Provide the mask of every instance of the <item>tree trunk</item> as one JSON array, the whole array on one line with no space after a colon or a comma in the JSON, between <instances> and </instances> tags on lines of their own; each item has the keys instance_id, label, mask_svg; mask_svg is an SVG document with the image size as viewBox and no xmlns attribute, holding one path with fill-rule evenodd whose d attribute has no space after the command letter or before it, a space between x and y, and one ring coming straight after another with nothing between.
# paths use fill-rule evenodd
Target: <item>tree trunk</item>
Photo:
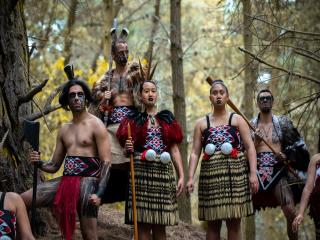
<instances>
[{"instance_id":1,"label":"tree trunk","mask_svg":"<svg viewBox=\"0 0 320 240\"><path fill-rule=\"evenodd\" d=\"M254 63L248 64L251 60L249 54L244 54L245 62L246 67L245 70L244 86L245 92L242 107L241 107L245 116L250 119L252 118L253 114L253 110L254 92L257 75L256 72L256 67ZM249 16L251 16L251 0L242 0L243 8L243 12L244 30L243 34L244 48L251 52L252 52L252 44L253 38L251 33L250 28L252 21ZM245 225L243 233L244 234L243 239L251 240L255 240L255 220L254 216L250 216L245 219Z\"/></svg>"},{"instance_id":2,"label":"tree trunk","mask_svg":"<svg viewBox=\"0 0 320 240\"><path fill-rule=\"evenodd\" d=\"M184 88L183 65L183 56L181 42L181 0L171 0L170 5L171 30L170 32L171 44L170 48L171 52L172 83L173 89L173 95L174 113L177 119L181 125L183 132L186 133L186 114L185 93ZM184 197L178 198L179 209L179 213L180 219L186 222L191 222L191 207L190 198ZM180 146L180 149L182 157L184 170L185 178L188 178L187 141L186 136Z\"/></svg>"},{"instance_id":3,"label":"tree trunk","mask_svg":"<svg viewBox=\"0 0 320 240\"><path fill-rule=\"evenodd\" d=\"M154 45L154 38L156 34L158 28L160 16L160 1L162 0L156 0L155 3L154 7L155 11L154 16L152 16L152 25L151 34L150 36L148 48L144 55L145 58L148 59L150 58L150 56L152 53Z\"/></svg>"},{"instance_id":4,"label":"tree trunk","mask_svg":"<svg viewBox=\"0 0 320 240\"><path fill-rule=\"evenodd\" d=\"M122 0L104 0L105 15L104 26L105 31L104 34L103 54L105 59L109 59L109 57L111 53L111 43L110 30L112 27L114 17L115 18L116 18L123 4ZM119 30L118 33L119 35Z\"/></svg>"},{"instance_id":5,"label":"tree trunk","mask_svg":"<svg viewBox=\"0 0 320 240\"><path fill-rule=\"evenodd\" d=\"M72 32L75 21L77 8L78 2L78 0L72 0L70 5L68 18L67 22L67 26L65 38L64 47L64 53L65 59L64 61L65 65L69 63L70 60L72 55L72 51L71 46L72 48L73 39Z\"/></svg>"},{"instance_id":6,"label":"tree trunk","mask_svg":"<svg viewBox=\"0 0 320 240\"><path fill-rule=\"evenodd\" d=\"M0 84L1 88L0 93L0 117L0 138L1 142L0 151L0 191L12 191L21 192L31 186L31 168L26 161L25 154L27 150L23 144L22 128L21 119L30 114L32 109L30 103L19 104L19 97L24 96L30 87L30 83L27 76L28 50L24 14L23 15L24 6L23 1L0 0L1 9L0 14Z\"/></svg>"}]
</instances>

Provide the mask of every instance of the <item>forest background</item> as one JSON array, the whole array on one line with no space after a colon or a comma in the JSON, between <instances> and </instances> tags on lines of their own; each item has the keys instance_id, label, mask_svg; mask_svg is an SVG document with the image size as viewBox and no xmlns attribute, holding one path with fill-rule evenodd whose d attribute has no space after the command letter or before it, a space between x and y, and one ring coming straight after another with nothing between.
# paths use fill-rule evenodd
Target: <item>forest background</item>
<instances>
[{"instance_id":1,"label":"forest background","mask_svg":"<svg viewBox=\"0 0 320 240\"><path fill-rule=\"evenodd\" d=\"M10 76L16 83L6 84L6 80L1 80L1 121L0 130L1 150L0 154L1 188L11 190L20 191L30 186L31 169L25 163L25 151L20 150L21 132L15 132L21 125L19 120L15 122L10 110L11 104L17 104L17 119L39 119L41 123L41 154L44 159L50 159L54 149L56 134L62 123L70 120L70 114L59 108L56 96L66 80L63 70L64 64L73 63L76 74L91 86L107 71L110 52L110 41L109 32L114 18L118 18L119 28L126 27L130 31L128 42L130 53L130 61L136 61L139 57L145 65L152 51L153 63L159 62L154 78L157 82L160 96L158 107L173 110L185 130L185 141L182 146L185 168L187 164L187 151L192 145L193 128L196 120L211 111L209 99L209 86L205 80L207 76L223 79L229 88L230 97L249 119L258 112L255 103L256 91L267 86L275 95L274 113L288 115L302 134L312 154L320 151L319 99L320 95L320 1L314 0L196 0L134 0L61 0L41 1L37 0L15 1L0 0L1 6L9 6L1 11L1 32L6 30L6 21L12 22L21 36L12 35L23 53L19 53L18 48L13 48L18 56L16 71L21 71L20 78ZM272 239L284 239L286 230L285 223L281 210L277 208L270 211L257 213L255 218L256 226L256 234L254 233L253 218L246 221L244 231L248 239L262 239L267 235ZM183 198L180 202L180 213L183 220L197 224L197 199L196 194L191 199ZM308 217L301 229L300 235L306 239L313 239L313 225ZM3 59L7 52L3 34L1 50L2 79L7 79L8 65ZM30 98L14 100L20 91ZM24 88L17 87L21 77L25 83ZM10 171L14 173L8 181ZM10 95L6 88L13 90ZM122 208L121 204L114 207Z\"/></svg>"}]
</instances>

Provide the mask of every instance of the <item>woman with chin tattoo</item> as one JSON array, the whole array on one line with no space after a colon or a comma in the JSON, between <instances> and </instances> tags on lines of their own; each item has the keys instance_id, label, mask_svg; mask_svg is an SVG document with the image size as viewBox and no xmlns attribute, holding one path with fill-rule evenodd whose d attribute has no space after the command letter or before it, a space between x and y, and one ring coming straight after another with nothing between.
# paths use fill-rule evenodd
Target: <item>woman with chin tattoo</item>
<instances>
[{"instance_id":1,"label":"woman with chin tattoo","mask_svg":"<svg viewBox=\"0 0 320 240\"><path fill-rule=\"evenodd\" d=\"M229 97L228 89L222 80L215 80L211 82L210 94L209 98L212 106L212 113L200 118L196 123L194 131L192 152L191 153L189 163L189 179L186 187L189 194L193 193L194 187L194 175L202 150L203 153L200 172L198 192L199 202L199 219L202 221L208 221L207 235L206 239L220 239L220 232L222 220L226 221L228 233L228 239L236 240L241 238L241 218L248 216L253 214L253 208L251 194L258 192L258 180L256 174L256 153L253 142L250 137L249 128L243 118L237 114L229 113L226 109L226 104ZM243 144L246 151L249 164L249 168L243 152Z\"/></svg>"},{"instance_id":2,"label":"woman with chin tattoo","mask_svg":"<svg viewBox=\"0 0 320 240\"><path fill-rule=\"evenodd\" d=\"M152 76L146 78L147 80L140 84L139 98L145 111L143 112L134 111L128 114L119 127L117 134L120 144L125 148L128 153L133 152L134 156L135 178L137 217L139 240L150 239L151 231L153 235L153 239L166 239L166 234L165 227L169 225L176 225L178 220L177 197L182 193L184 185L184 176L181 156L178 147L183 138L181 128L170 111L166 110L158 112L156 107L157 97L157 87L155 82L151 81ZM128 199L126 203L126 223L133 223L132 199L131 186ZM129 122L132 130L132 139L128 139L127 128ZM172 162L177 173L178 180L176 185ZM145 75L142 70L141 77Z\"/></svg>"}]
</instances>

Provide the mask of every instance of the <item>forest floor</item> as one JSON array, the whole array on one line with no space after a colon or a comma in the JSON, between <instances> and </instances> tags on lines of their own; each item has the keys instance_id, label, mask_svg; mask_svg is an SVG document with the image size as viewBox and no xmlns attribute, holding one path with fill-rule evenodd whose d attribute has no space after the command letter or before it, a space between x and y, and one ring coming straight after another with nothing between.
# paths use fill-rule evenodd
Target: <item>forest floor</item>
<instances>
[{"instance_id":1,"label":"forest floor","mask_svg":"<svg viewBox=\"0 0 320 240\"><path fill-rule=\"evenodd\" d=\"M119 210L111 207L107 205L103 205L99 210L98 225L98 240L128 240L132 234L133 231L131 226L124 224L124 210ZM181 222L177 226L167 227L167 240L196 240L205 239L205 230L200 227L202 226L195 225L191 225ZM37 238L37 239L42 240L57 240L63 239L57 225L54 221L50 221L51 228L46 236ZM77 229L74 235L74 240L82 239L80 231L79 222L77 222Z\"/></svg>"}]
</instances>

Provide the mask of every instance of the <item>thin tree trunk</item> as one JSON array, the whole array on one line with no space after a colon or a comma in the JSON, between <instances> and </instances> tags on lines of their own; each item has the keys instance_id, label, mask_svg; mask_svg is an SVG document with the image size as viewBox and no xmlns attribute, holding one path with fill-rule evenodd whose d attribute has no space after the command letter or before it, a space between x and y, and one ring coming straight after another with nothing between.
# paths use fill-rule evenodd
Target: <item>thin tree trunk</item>
<instances>
[{"instance_id":1,"label":"thin tree trunk","mask_svg":"<svg viewBox=\"0 0 320 240\"><path fill-rule=\"evenodd\" d=\"M67 64L68 64L72 56L72 48L73 38L72 33L76 18L76 14L78 2L78 0L71 0L71 4L70 5L66 32L64 46L64 54L65 58L64 63Z\"/></svg>"},{"instance_id":2,"label":"thin tree trunk","mask_svg":"<svg viewBox=\"0 0 320 240\"><path fill-rule=\"evenodd\" d=\"M173 95L174 113L177 119L181 125L183 132L187 133L186 124L186 114L185 93L184 88L183 65L183 55L181 43L181 0L171 0L170 5L171 30L170 32L171 44L170 48L171 52L172 83L173 89ZM182 197L178 199L180 219L186 222L191 222L191 207L190 198ZM180 146L180 149L182 157L185 177L187 180L188 176L187 146L187 141L186 136Z\"/></svg>"},{"instance_id":3,"label":"thin tree trunk","mask_svg":"<svg viewBox=\"0 0 320 240\"><path fill-rule=\"evenodd\" d=\"M123 4L122 0L104 0L105 15L104 22L104 38L103 51L103 55L105 59L109 59L109 57L111 53L111 43L110 30L112 27L114 17L115 18L116 18Z\"/></svg>"},{"instance_id":4,"label":"thin tree trunk","mask_svg":"<svg viewBox=\"0 0 320 240\"><path fill-rule=\"evenodd\" d=\"M97 60L98 60L100 55L102 54L103 50L104 43L104 39L101 39L101 41L99 45L99 48L95 54L91 63L91 68L93 72L95 72L97 68Z\"/></svg>"},{"instance_id":5,"label":"thin tree trunk","mask_svg":"<svg viewBox=\"0 0 320 240\"><path fill-rule=\"evenodd\" d=\"M247 118L251 119L253 115L253 111L254 91L257 77L255 64L251 63L245 70L244 86L245 92L243 101L242 108L244 114ZM251 16L251 0L242 0L243 8L243 12L244 30L243 35L244 47L252 53L252 44L253 38L251 33L250 28L252 21L249 16ZM245 225L243 233L244 234L243 239L251 240L255 239L255 216L250 216L245 219ZM249 55L245 53L245 65L247 65L251 60Z\"/></svg>"},{"instance_id":6,"label":"thin tree trunk","mask_svg":"<svg viewBox=\"0 0 320 240\"><path fill-rule=\"evenodd\" d=\"M158 28L160 16L160 4L161 0L155 0L155 4L154 6L155 12L153 16L152 17L152 28L150 37L149 42L148 48L144 55L145 58L148 59L149 59L151 54L153 50L154 44L154 38L156 34Z\"/></svg>"}]
</instances>

